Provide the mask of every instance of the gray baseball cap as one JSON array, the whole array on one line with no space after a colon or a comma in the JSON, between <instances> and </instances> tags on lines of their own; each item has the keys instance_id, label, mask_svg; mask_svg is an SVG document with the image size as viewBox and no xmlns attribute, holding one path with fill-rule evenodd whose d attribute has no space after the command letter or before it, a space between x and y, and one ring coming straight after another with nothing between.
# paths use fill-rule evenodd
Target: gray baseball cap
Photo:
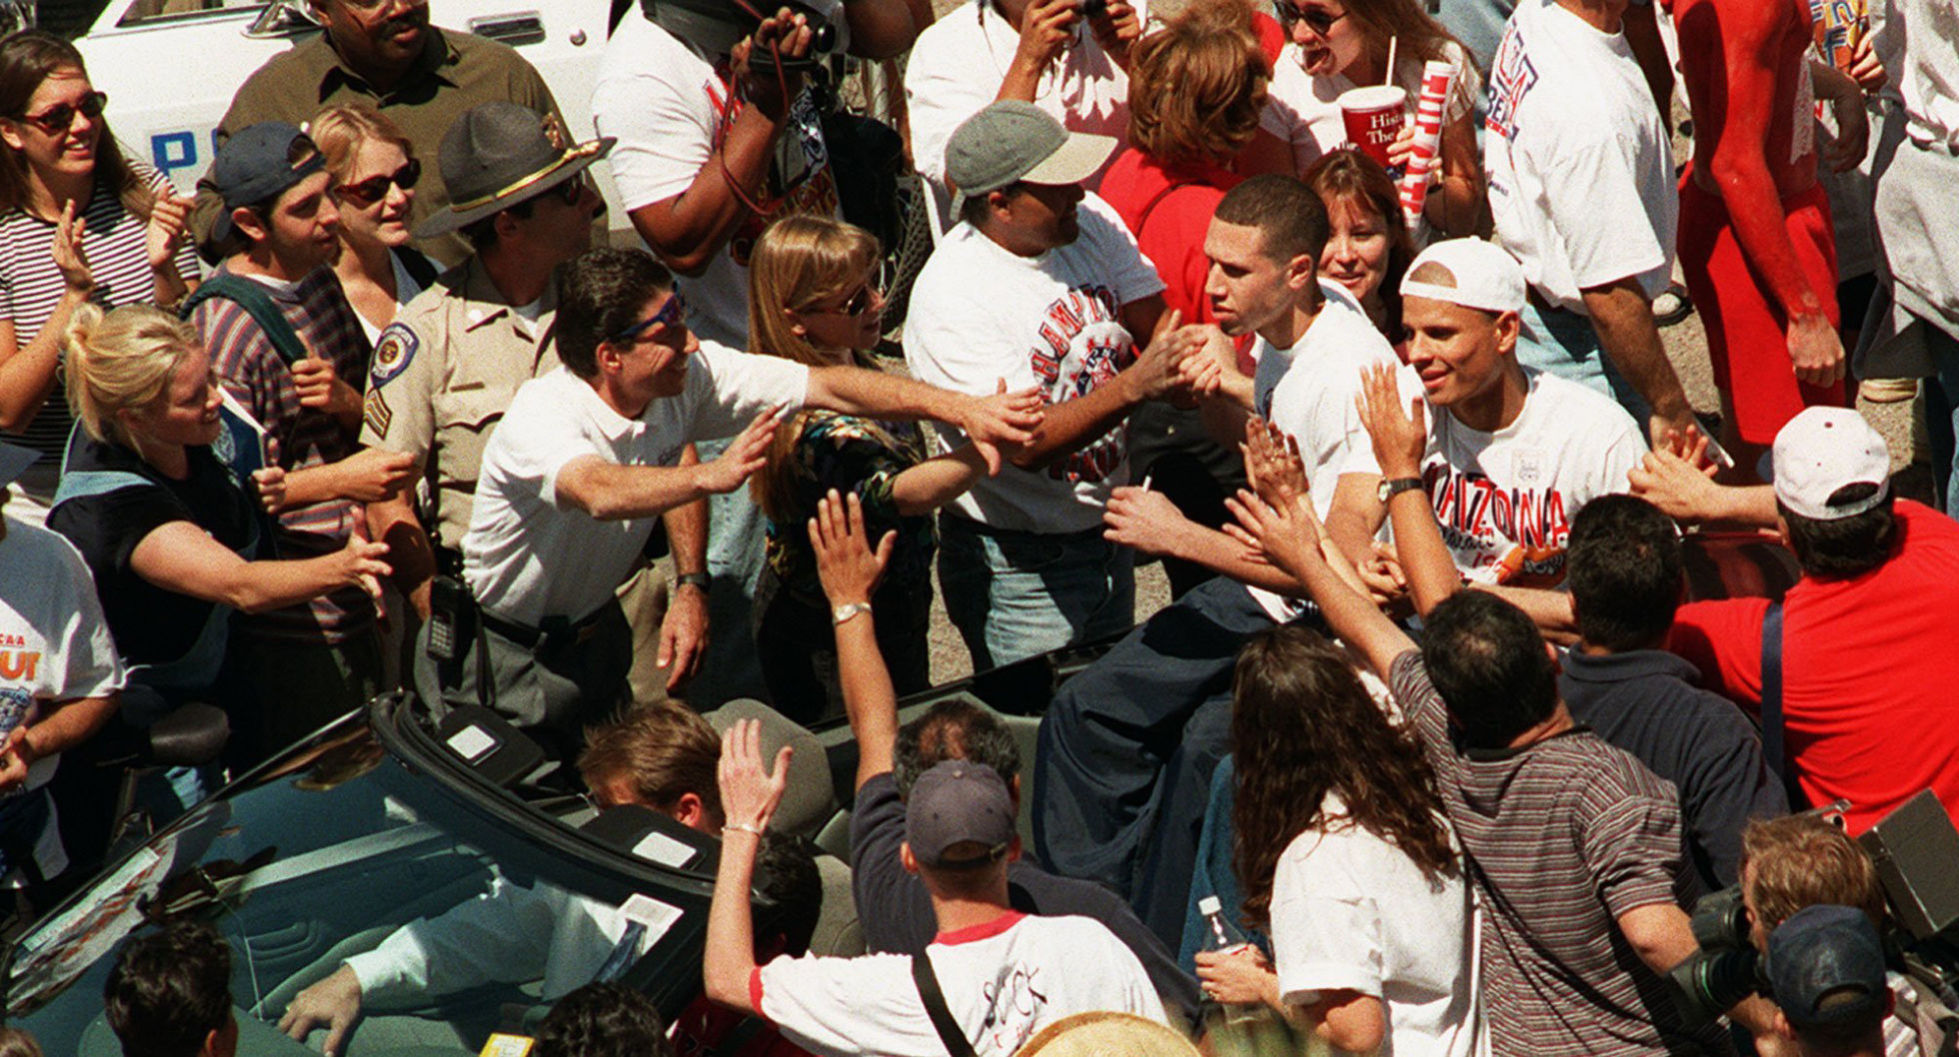
<instances>
[{"instance_id":1,"label":"gray baseball cap","mask_svg":"<svg viewBox=\"0 0 1959 1057\"><path fill-rule=\"evenodd\" d=\"M946 175L955 192L953 207L956 216L967 196L986 193L1020 182L1050 185L1078 184L1093 175L1118 145L1114 137L1069 132L1052 116L1030 103L1013 99L993 102L963 123L952 135L946 147Z\"/></svg>"},{"instance_id":2,"label":"gray baseball cap","mask_svg":"<svg viewBox=\"0 0 1959 1057\"><path fill-rule=\"evenodd\" d=\"M914 783L907 802L906 841L917 861L929 867L960 868L997 860L1008 849L1015 835L1015 812L1004 782L989 766L964 760L945 760L922 773ZM983 853L949 861L948 850L966 842L985 846Z\"/></svg>"}]
</instances>

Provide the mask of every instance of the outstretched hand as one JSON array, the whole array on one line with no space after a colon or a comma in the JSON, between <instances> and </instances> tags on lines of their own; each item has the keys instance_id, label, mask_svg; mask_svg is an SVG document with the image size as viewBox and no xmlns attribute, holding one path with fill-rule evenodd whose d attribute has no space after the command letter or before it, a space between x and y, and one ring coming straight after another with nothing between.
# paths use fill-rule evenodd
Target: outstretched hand
<instances>
[{"instance_id":1,"label":"outstretched hand","mask_svg":"<svg viewBox=\"0 0 1959 1057\"><path fill-rule=\"evenodd\" d=\"M1032 442L1045 417L1046 400L1040 389L1033 386L1009 393L1005 378L998 378L993 396L967 398L956 425L961 429L985 461L989 476L998 475L1002 465L1002 449L1017 449Z\"/></svg>"},{"instance_id":2,"label":"outstretched hand","mask_svg":"<svg viewBox=\"0 0 1959 1057\"><path fill-rule=\"evenodd\" d=\"M760 832L766 829L786 790L788 767L794 751L785 744L776 756L773 769L768 767L761 750L761 725L759 719L738 720L723 736L717 774L726 828Z\"/></svg>"},{"instance_id":3,"label":"outstretched hand","mask_svg":"<svg viewBox=\"0 0 1959 1057\"><path fill-rule=\"evenodd\" d=\"M1302 496L1275 506L1265 502L1248 489L1240 489L1236 495L1224 500L1236 521L1234 536L1256 547L1276 567L1297 579L1304 581L1304 570L1327 561L1323 547L1324 537L1308 498Z\"/></svg>"},{"instance_id":4,"label":"outstretched hand","mask_svg":"<svg viewBox=\"0 0 1959 1057\"><path fill-rule=\"evenodd\" d=\"M701 487L710 494L725 494L739 487L766 464L769 449L784 408L778 405L760 414L734 438L718 457L697 467Z\"/></svg>"},{"instance_id":5,"label":"outstretched hand","mask_svg":"<svg viewBox=\"0 0 1959 1057\"><path fill-rule=\"evenodd\" d=\"M888 564L895 545L896 533L888 530L873 549L869 542L860 500L855 491L843 497L833 488L818 504L817 514L808 521L808 534L817 565L818 575L826 596L833 607L857 603L868 603Z\"/></svg>"}]
</instances>

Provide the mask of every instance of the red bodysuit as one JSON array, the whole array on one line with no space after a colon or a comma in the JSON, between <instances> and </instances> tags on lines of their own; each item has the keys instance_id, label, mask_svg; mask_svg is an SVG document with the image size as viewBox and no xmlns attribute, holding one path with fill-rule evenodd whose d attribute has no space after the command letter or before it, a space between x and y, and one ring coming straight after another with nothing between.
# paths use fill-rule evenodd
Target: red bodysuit
<instances>
[{"instance_id":1,"label":"red bodysuit","mask_svg":"<svg viewBox=\"0 0 1959 1057\"><path fill-rule=\"evenodd\" d=\"M1732 402L1736 432L1747 443L1768 445L1785 422L1807 405L1845 403L1843 382L1822 389L1796 381L1787 335L1791 316L1824 316L1833 332L1837 323L1835 251L1827 198L1816 177L1815 117L1807 63L1812 36L1808 0L1675 0L1683 74L1696 122L1695 154L1682 182L1678 252L1692 297L1706 326L1716 383Z\"/></svg>"}]
</instances>

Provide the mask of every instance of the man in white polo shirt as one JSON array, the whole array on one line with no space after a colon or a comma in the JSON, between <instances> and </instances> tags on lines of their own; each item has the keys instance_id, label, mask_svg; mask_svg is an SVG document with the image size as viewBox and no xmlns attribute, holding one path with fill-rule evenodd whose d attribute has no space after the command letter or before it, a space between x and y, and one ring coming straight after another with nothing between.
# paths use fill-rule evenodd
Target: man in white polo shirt
<instances>
[{"instance_id":1,"label":"man in white polo shirt","mask_svg":"<svg viewBox=\"0 0 1959 1057\"><path fill-rule=\"evenodd\" d=\"M779 416L807 405L888 419L937 418L957 424L985 448L1024 443L1041 418L1034 392L972 398L872 371L843 367L810 368L782 359L749 355L692 337L668 272L644 251L597 250L565 267L556 336L563 368L523 385L485 451L471 526L462 543L465 580L475 599L475 627L460 628L450 661L418 663L418 691L437 712L456 703L489 704L568 759L579 743L582 728L622 702L632 647L614 593L634 567L657 514L738 487L762 464ZM735 436L721 457L695 465L676 465L690 441Z\"/></svg>"},{"instance_id":2,"label":"man in white polo shirt","mask_svg":"<svg viewBox=\"0 0 1959 1057\"><path fill-rule=\"evenodd\" d=\"M1014 466L959 497L941 516L940 578L949 613L981 671L1069 644L1123 631L1134 622L1134 584L1131 552L1101 537L1101 515L1109 494L1128 477L1126 418L1143 401L1191 392L1190 370L1203 368L1197 328L1161 329L1163 281L1107 205L1080 187L1114 147L1113 139L1070 132L1029 102L994 102L959 128L947 146L947 171L960 190L960 223L948 233L915 283L904 336L907 361L916 378L973 395L991 393L1003 377L1009 386L1037 385L1050 403L1041 436L1013 457ZM942 451L963 442L956 432L941 430ZM1152 335L1148 348L1138 353L1138 338Z\"/></svg>"}]
</instances>

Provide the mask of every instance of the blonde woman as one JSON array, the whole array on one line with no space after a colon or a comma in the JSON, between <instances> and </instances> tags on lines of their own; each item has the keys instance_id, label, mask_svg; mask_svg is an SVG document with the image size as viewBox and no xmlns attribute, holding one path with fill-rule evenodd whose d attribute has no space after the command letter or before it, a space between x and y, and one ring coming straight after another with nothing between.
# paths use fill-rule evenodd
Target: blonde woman
<instances>
[{"instance_id":1,"label":"blonde woman","mask_svg":"<svg viewBox=\"0 0 1959 1057\"><path fill-rule=\"evenodd\" d=\"M879 642L900 695L929 686L927 639L935 537L929 513L963 493L985 473L984 459L969 445L929 460L916 424L878 422L828 411L804 411L776 432L766 465L750 482L756 502L768 519L766 559L753 610L762 668L777 710L802 722L842 713L831 612L817 578L806 529L821 498L831 490L860 496L870 539L896 534L889 569L873 601ZM795 216L777 222L758 239L750 263L750 351L813 365L875 366L866 354L879 343L884 298L874 281L881 250L877 239L862 229L825 217Z\"/></svg>"},{"instance_id":2,"label":"blonde woman","mask_svg":"<svg viewBox=\"0 0 1959 1057\"><path fill-rule=\"evenodd\" d=\"M409 220L422 167L410 143L393 122L369 104L356 102L327 108L314 117L307 130L323 156L340 217L338 231L339 251L333 267L372 344L398 311L433 281L439 269L425 256L411 247Z\"/></svg>"},{"instance_id":3,"label":"blonde woman","mask_svg":"<svg viewBox=\"0 0 1959 1057\"><path fill-rule=\"evenodd\" d=\"M49 526L75 543L92 571L112 634L134 682L152 688L166 705L185 699L211 700L224 665L229 610L257 612L295 604L356 584L377 592L387 546L355 539L339 552L303 560L261 560L271 552L252 489L269 510L283 497L283 471L258 470L252 483L239 480L213 446L231 438L208 354L190 324L151 306L128 306L106 313L91 304L76 309L65 338L67 393L78 426L70 440Z\"/></svg>"}]
</instances>

